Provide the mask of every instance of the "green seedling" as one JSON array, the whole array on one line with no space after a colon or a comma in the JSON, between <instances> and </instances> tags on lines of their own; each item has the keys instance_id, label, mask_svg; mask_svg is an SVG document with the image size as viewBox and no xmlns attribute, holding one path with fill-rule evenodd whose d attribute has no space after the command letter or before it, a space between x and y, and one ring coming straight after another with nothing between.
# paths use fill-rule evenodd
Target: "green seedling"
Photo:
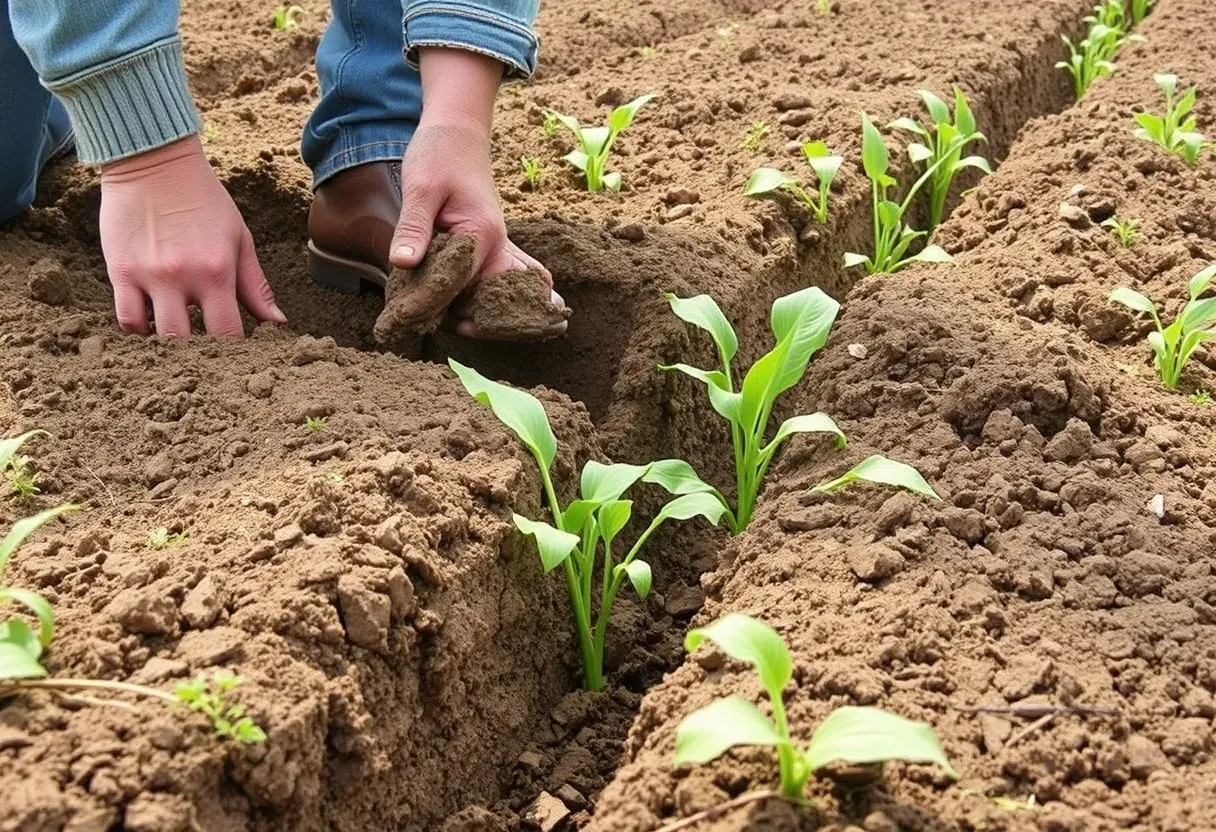
<instances>
[{"instance_id":1,"label":"green seedling","mask_svg":"<svg viewBox=\"0 0 1216 832\"><path fill-rule=\"evenodd\" d=\"M992 172L989 162L981 155L962 156L967 146L975 141L986 142L986 138L977 128L975 118L963 92L956 87L954 91L954 109L953 114L947 103L930 91L919 90L932 123L927 128L911 118L898 118L888 127L909 132L922 139L909 144L907 150L912 162L925 170L935 169L929 179L927 194L930 208L929 234L941 223L950 189L955 177L966 169L976 169L988 174Z\"/></svg>"},{"instance_id":2,"label":"green seedling","mask_svg":"<svg viewBox=\"0 0 1216 832\"><path fill-rule=\"evenodd\" d=\"M1128 10L1132 26L1136 26L1145 18L1155 5L1156 0L1130 0Z\"/></svg>"},{"instance_id":3,"label":"green seedling","mask_svg":"<svg viewBox=\"0 0 1216 832\"><path fill-rule=\"evenodd\" d=\"M657 55L657 51L655 47L651 45L645 45L639 49L641 57L648 60L653 58Z\"/></svg>"},{"instance_id":4,"label":"green seedling","mask_svg":"<svg viewBox=\"0 0 1216 832\"><path fill-rule=\"evenodd\" d=\"M1204 135L1196 131L1196 120L1193 111L1197 95L1197 87L1193 86L1179 98L1175 99L1179 78L1172 74L1156 74L1153 80L1166 96L1165 114L1160 116L1149 113L1137 113L1134 117L1139 127L1134 131L1137 138L1155 143L1186 161L1191 166L1197 165L1200 153L1205 145Z\"/></svg>"},{"instance_id":5,"label":"green seedling","mask_svg":"<svg viewBox=\"0 0 1216 832\"><path fill-rule=\"evenodd\" d=\"M582 471L578 498L564 507L558 499L550 473L557 450L556 439L541 403L530 394L492 381L451 358L448 363L470 395L491 408L496 417L518 437L537 463L552 524L514 514L514 523L521 533L534 538L545 572L563 567L575 620L585 686L590 690L602 689L604 642L613 603L626 579L642 599L650 593L652 574L650 565L638 557L648 539L666 521L703 517L716 526L725 510L721 501L701 480L686 475L693 469L681 460L665 460L645 465L610 464L588 461ZM619 560L614 554L614 543L632 517L633 502L622 497L638 481L658 483L676 497L664 505ZM593 608L593 589L599 572L598 613Z\"/></svg>"},{"instance_id":6,"label":"green seedling","mask_svg":"<svg viewBox=\"0 0 1216 832\"><path fill-rule=\"evenodd\" d=\"M1156 327L1148 336L1148 342L1154 354L1154 363L1161 381L1167 388L1177 389L1183 369L1194 353L1203 342L1216 339L1216 298L1200 298L1209 287L1216 273L1216 262L1193 276L1188 283L1188 301L1172 324L1164 327L1155 305L1143 294L1127 287L1116 289L1109 298L1137 312L1150 315Z\"/></svg>"},{"instance_id":7,"label":"green seedling","mask_svg":"<svg viewBox=\"0 0 1216 832\"><path fill-rule=\"evenodd\" d=\"M17 498L22 499L41 493L37 483L37 473L31 470L29 457L17 453L8 461L7 474L12 491Z\"/></svg>"},{"instance_id":8,"label":"green seedling","mask_svg":"<svg viewBox=\"0 0 1216 832\"><path fill-rule=\"evenodd\" d=\"M525 178L530 188L534 191L539 190L540 183L543 172L543 167L541 161L535 157L521 157L521 167Z\"/></svg>"},{"instance_id":9,"label":"green seedling","mask_svg":"<svg viewBox=\"0 0 1216 832\"><path fill-rule=\"evenodd\" d=\"M1093 13L1083 18L1083 22L1088 23L1091 27L1095 25L1102 25L1114 30L1124 33L1128 30L1127 11L1123 0L1103 0L1093 7Z\"/></svg>"},{"instance_id":10,"label":"green seedling","mask_svg":"<svg viewBox=\"0 0 1216 832\"><path fill-rule=\"evenodd\" d=\"M1210 406L1214 401L1212 396L1208 390L1201 388L1188 395L1188 400L1192 403L1198 406Z\"/></svg>"},{"instance_id":11,"label":"green seedling","mask_svg":"<svg viewBox=\"0 0 1216 832\"><path fill-rule=\"evenodd\" d=\"M911 244L927 233L913 229L904 221L910 206L922 189L968 140L962 135L956 136L953 142L944 147L936 160L926 166L925 170L909 189L902 202L895 202L888 197L889 191L899 183L889 174L890 160L882 135L865 113L861 115L863 169L871 183L874 238L874 250L871 256L847 252L844 261L845 268L864 266L868 274L893 273L914 262L952 263L950 255L937 245L926 245L916 254L908 254Z\"/></svg>"},{"instance_id":12,"label":"green seedling","mask_svg":"<svg viewBox=\"0 0 1216 832\"><path fill-rule=\"evenodd\" d=\"M614 109L609 116L607 127L582 127L576 118L559 113L552 113L559 122L574 134L579 146L562 158L583 173L588 191L597 192L605 190L619 191L622 183L620 173L605 171L612 146L619 134L633 123L639 110L656 96L652 93L641 96Z\"/></svg>"},{"instance_id":13,"label":"green seedling","mask_svg":"<svg viewBox=\"0 0 1216 832\"><path fill-rule=\"evenodd\" d=\"M149 532L146 542L146 546L149 550L158 551L185 542L189 536L187 529L177 533L170 533L167 527L158 527Z\"/></svg>"},{"instance_id":14,"label":"green seedling","mask_svg":"<svg viewBox=\"0 0 1216 832\"><path fill-rule=\"evenodd\" d=\"M1134 245L1139 236L1139 220L1135 218L1122 219L1116 216L1112 216L1101 223L1101 226L1109 229L1123 247L1128 248Z\"/></svg>"},{"instance_id":15,"label":"green seedling","mask_svg":"<svg viewBox=\"0 0 1216 832\"><path fill-rule=\"evenodd\" d=\"M769 135L770 128L766 121L762 120L758 120L753 122L744 138L739 142L739 148L754 153L759 151L765 138Z\"/></svg>"},{"instance_id":16,"label":"green seedling","mask_svg":"<svg viewBox=\"0 0 1216 832\"><path fill-rule=\"evenodd\" d=\"M1122 3L1117 0L1106 0L1094 8L1095 13L1084 20L1090 24L1086 37L1076 44L1067 36L1061 37L1069 53L1068 60L1057 62L1056 67L1067 70L1072 76L1076 98L1081 99L1094 82L1113 73L1116 67L1112 59L1126 43L1132 40L1141 40L1138 36L1126 34Z\"/></svg>"},{"instance_id":17,"label":"green seedling","mask_svg":"<svg viewBox=\"0 0 1216 832\"><path fill-rule=\"evenodd\" d=\"M308 431L317 432L327 429L328 417L322 416L306 416L305 421L305 427Z\"/></svg>"},{"instance_id":18,"label":"green seedling","mask_svg":"<svg viewBox=\"0 0 1216 832\"><path fill-rule=\"evenodd\" d=\"M716 345L720 363L716 370L704 370L683 363L660 367L665 371L679 371L705 384L712 408L730 425L736 472L736 501L733 509L717 489L711 493L723 503L728 526L737 535L749 525L765 475L780 446L793 434L820 433L831 436L839 448L846 444L844 433L826 413L795 416L784 421L766 442L768 426L776 398L799 382L814 354L825 344L840 304L814 286L777 299L772 307L771 326L776 345L747 371L737 393L732 363L739 347L736 333L716 302L706 294L684 299L671 294L665 295L677 317L708 332ZM691 468L678 470L670 464L651 475L670 491L689 490L703 484ZM936 496L918 473L909 468L913 475L893 483L891 469L878 472L889 478L875 481L901 486L918 493ZM853 468L854 478L869 479L872 466Z\"/></svg>"},{"instance_id":19,"label":"green seedling","mask_svg":"<svg viewBox=\"0 0 1216 832\"><path fill-rule=\"evenodd\" d=\"M744 191L746 196L763 197L781 190L790 193L821 223L826 223L828 216L828 203L831 185L844 161L843 157L831 154L826 144L821 141L805 142L800 149L817 177L818 189L817 198L813 198L795 179L778 170L766 167L758 168L750 176Z\"/></svg>"},{"instance_id":20,"label":"green seedling","mask_svg":"<svg viewBox=\"0 0 1216 832\"><path fill-rule=\"evenodd\" d=\"M741 27L741 23L737 20L733 20L728 23L716 29L716 33L723 45L728 44L738 32Z\"/></svg>"},{"instance_id":21,"label":"green seedling","mask_svg":"<svg viewBox=\"0 0 1216 832\"><path fill-rule=\"evenodd\" d=\"M709 639L731 658L751 664L768 696L772 714L771 718L750 701L736 695L719 699L685 717L677 728L675 764L703 764L740 745L775 747L777 751L781 796L802 804L809 776L834 763L871 764L895 760L938 765L949 778L959 779L932 727L874 707L841 707L832 712L815 730L806 749L796 748L787 721L783 692L793 676L793 664L788 648L778 633L769 626L744 614L730 613L705 627L693 630L686 636L685 647L690 652Z\"/></svg>"},{"instance_id":22,"label":"green seedling","mask_svg":"<svg viewBox=\"0 0 1216 832\"><path fill-rule=\"evenodd\" d=\"M266 733L246 713L243 704L229 702L229 696L242 682L241 678L226 672L216 672L210 677L200 676L188 682L179 683L174 689L173 696L178 702L207 717L211 723L215 735L221 739L230 739L243 744L258 744L265 741Z\"/></svg>"},{"instance_id":23,"label":"green seedling","mask_svg":"<svg viewBox=\"0 0 1216 832\"><path fill-rule=\"evenodd\" d=\"M556 113L550 110L544 111L541 129L544 136L550 138L556 136L561 123Z\"/></svg>"},{"instance_id":24,"label":"green seedling","mask_svg":"<svg viewBox=\"0 0 1216 832\"><path fill-rule=\"evenodd\" d=\"M822 15L830 15L832 12L832 0L817 0L815 7L816 12Z\"/></svg>"},{"instance_id":25,"label":"green seedling","mask_svg":"<svg viewBox=\"0 0 1216 832\"><path fill-rule=\"evenodd\" d=\"M285 31L295 29L298 25L297 18L304 13L304 9L297 5L280 5L274 11L272 17L272 23L274 28L279 31Z\"/></svg>"}]
</instances>

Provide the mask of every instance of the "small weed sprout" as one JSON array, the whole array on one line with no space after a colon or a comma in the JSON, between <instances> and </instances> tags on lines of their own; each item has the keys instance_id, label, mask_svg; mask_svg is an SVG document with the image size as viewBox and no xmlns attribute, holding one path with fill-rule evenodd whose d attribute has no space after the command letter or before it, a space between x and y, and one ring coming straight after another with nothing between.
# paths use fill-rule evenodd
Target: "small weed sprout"
<instances>
[{"instance_id":1,"label":"small weed sprout","mask_svg":"<svg viewBox=\"0 0 1216 832\"><path fill-rule=\"evenodd\" d=\"M652 93L644 95L614 109L609 117L607 127L582 127L576 118L559 113L552 113L556 120L574 134L579 146L562 158L583 173L588 191L597 192L605 190L619 191L621 186L621 174L606 172L606 166L612 146L620 132L629 127L642 107L656 96Z\"/></svg>"},{"instance_id":2,"label":"small weed sprout","mask_svg":"<svg viewBox=\"0 0 1216 832\"><path fill-rule=\"evenodd\" d=\"M40 489L37 484L37 473L31 470L29 457L21 454L15 454L10 458L6 471L12 491L18 499L24 499L40 493Z\"/></svg>"},{"instance_id":3,"label":"small weed sprout","mask_svg":"<svg viewBox=\"0 0 1216 832\"><path fill-rule=\"evenodd\" d=\"M764 140L770 132L770 128L767 122L763 120L758 120L753 122L744 138L739 142L739 148L754 153L759 151Z\"/></svg>"},{"instance_id":4,"label":"small weed sprout","mask_svg":"<svg viewBox=\"0 0 1216 832\"><path fill-rule=\"evenodd\" d=\"M721 44L725 46L731 41L741 28L741 23L737 20L731 20L730 22L717 28L716 31Z\"/></svg>"},{"instance_id":5,"label":"small weed sprout","mask_svg":"<svg viewBox=\"0 0 1216 832\"><path fill-rule=\"evenodd\" d=\"M733 510L717 489L710 492L724 504L727 524L736 535L749 525L767 469L786 438L799 433L820 433L832 436L838 448L845 446L845 435L825 412L790 417L779 426L771 439L765 441L773 405L779 395L800 382L813 355L825 344L840 304L814 286L778 299L772 307L771 326L776 346L752 365L736 393L732 363L738 348L736 333L715 301L706 294L688 298L665 295L677 317L708 332L717 347L720 363L717 369L705 370L681 363L660 368L666 371L677 371L705 383L712 408L729 423L736 467L736 501ZM870 458L841 478L864 479L899 486L924 496L938 498L915 468L886 460L893 467L877 468ZM674 493L705 485L687 463L672 461L655 467L651 477Z\"/></svg>"},{"instance_id":6,"label":"small weed sprout","mask_svg":"<svg viewBox=\"0 0 1216 832\"><path fill-rule=\"evenodd\" d=\"M863 169L871 183L874 238L874 252L868 256L857 253L846 253L844 261L845 268L864 266L868 274L893 273L914 262L952 263L950 255L938 245L927 245L916 254L908 255L911 244L927 233L913 229L904 221L911 204L921 190L967 141L967 137L958 134L951 144L947 145L908 190L902 202L895 202L888 197L889 191L899 183L889 174L890 160L882 135L867 115L862 113L862 145Z\"/></svg>"},{"instance_id":7,"label":"small weed sprout","mask_svg":"<svg viewBox=\"0 0 1216 832\"><path fill-rule=\"evenodd\" d=\"M541 161L537 157L521 157L521 168L526 181L530 189L534 191L539 190L541 180L543 172L543 167Z\"/></svg>"},{"instance_id":8,"label":"small weed sprout","mask_svg":"<svg viewBox=\"0 0 1216 832\"><path fill-rule=\"evenodd\" d=\"M1137 312L1150 315L1155 325L1155 331L1149 333L1148 342L1154 354L1154 363L1160 380L1168 389L1177 389L1183 369L1196 350L1203 342L1216 339L1216 298L1200 298L1216 276L1216 262L1198 272L1188 283L1188 300L1175 320L1167 328L1163 325L1155 305L1143 294L1127 287L1116 289L1109 298Z\"/></svg>"},{"instance_id":9,"label":"small weed sprout","mask_svg":"<svg viewBox=\"0 0 1216 832\"><path fill-rule=\"evenodd\" d=\"M317 432L324 431L327 427L328 421L328 417L324 416L306 416L305 421L305 429L311 432Z\"/></svg>"},{"instance_id":10,"label":"small weed sprout","mask_svg":"<svg viewBox=\"0 0 1216 832\"><path fill-rule=\"evenodd\" d=\"M927 193L930 207L929 234L941 223L950 189L955 177L965 169L976 169L988 174L992 172L989 162L980 155L962 156L967 146L975 141L986 142L986 138L977 128L975 118L963 92L956 87L954 91L954 113L947 103L930 91L919 90L932 123L927 128L911 118L898 118L887 127L908 132L919 137L922 141L909 143L907 150L911 160L925 170L935 169L929 180Z\"/></svg>"},{"instance_id":11,"label":"small weed sprout","mask_svg":"<svg viewBox=\"0 0 1216 832\"><path fill-rule=\"evenodd\" d=\"M1214 401L1212 396L1207 389L1201 388L1188 395L1188 400L1193 404L1200 406L1208 406L1212 405Z\"/></svg>"},{"instance_id":12,"label":"small weed sprout","mask_svg":"<svg viewBox=\"0 0 1216 832\"><path fill-rule=\"evenodd\" d=\"M216 736L221 739L230 739L243 744L257 744L265 741L266 733L246 714L244 705L229 702L229 696L242 682L241 678L227 672L216 672L210 677L200 676L188 682L179 683L172 694L178 702L207 717Z\"/></svg>"},{"instance_id":13,"label":"small weed sprout","mask_svg":"<svg viewBox=\"0 0 1216 832\"><path fill-rule=\"evenodd\" d=\"M648 60L654 58L657 54L657 49L651 45L644 45L639 50L642 58Z\"/></svg>"},{"instance_id":14,"label":"small weed sprout","mask_svg":"<svg viewBox=\"0 0 1216 832\"><path fill-rule=\"evenodd\" d=\"M626 580L643 600L650 592L652 575L650 565L638 557L650 536L666 521L703 517L716 526L726 509L710 487L689 473L692 467L680 460L664 460L646 465L604 464L590 459L581 472L579 498L562 508L549 472L557 452L556 439L541 403L528 393L488 380L472 369L450 358L448 363L470 395L491 408L496 417L520 439L536 461L553 524L514 514L514 523L521 532L534 538L545 572L563 567L574 615L585 687L595 691L603 687L603 663L605 636L614 600ZM622 497L638 481L658 483L675 497L664 505L619 561L614 555L615 540L632 518L633 502ZM598 612L593 613L593 588L599 571Z\"/></svg>"},{"instance_id":15,"label":"small weed sprout","mask_svg":"<svg viewBox=\"0 0 1216 832\"><path fill-rule=\"evenodd\" d=\"M282 31L286 31L298 28L297 18L304 13L304 9L297 5L279 5L274 11L272 15L272 23L275 30Z\"/></svg>"},{"instance_id":16,"label":"small weed sprout","mask_svg":"<svg viewBox=\"0 0 1216 832\"><path fill-rule=\"evenodd\" d=\"M821 141L805 142L801 148L805 158L817 177L818 187L817 199L810 196L795 179L773 168L764 167L754 170L744 188L745 196L763 197L780 190L790 193L821 223L826 223L828 216L828 203L831 185L844 161L843 157L831 154L826 144Z\"/></svg>"},{"instance_id":17,"label":"small weed sprout","mask_svg":"<svg viewBox=\"0 0 1216 832\"><path fill-rule=\"evenodd\" d=\"M833 12L832 5L832 0L816 0L815 9L818 14L823 15L829 15Z\"/></svg>"},{"instance_id":18,"label":"small weed sprout","mask_svg":"<svg viewBox=\"0 0 1216 832\"><path fill-rule=\"evenodd\" d=\"M782 796L803 804L806 784L811 775L832 763L865 764L897 760L938 765L949 778L959 779L931 725L912 721L879 708L846 706L836 709L819 724L805 750L796 748L788 725L783 694L793 675L793 661L781 636L769 626L744 614L730 613L705 627L693 630L686 636L685 647L690 652L709 639L730 657L753 666L769 700L772 713L771 719L750 701L736 695L719 699L685 717L677 728L675 760L676 765L701 764L712 761L731 748L742 745L776 747Z\"/></svg>"},{"instance_id":19,"label":"small weed sprout","mask_svg":"<svg viewBox=\"0 0 1216 832\"><path fill-rule=\"evenodd\" d=\"M1193 86L1179 98L1175 99L1179 78L1172 74L1156 74L1153 80L1165 95L1166 101L1165 113L1160 116L1149 113L1137 113L1134 117L1139 126L1134 133L1137 138L1155 143L1186 161L1191 166L1197 165L1200 153L1205 145L1204 135L1196 131L1196 119L1192 111L1197 98L1197 87Z\"/></svg>"},{"instance_id":20,"label":"small weed sprout","mask_svg":"<svg viewBox=\"0 0 1216 832\"><path fill-rule=\"evenodd\" d=\"M146 542L146 546L149 550L158 551L177 545L184 542L188 539L189 535L188 531L184 530L176 533L170 533L167 527L158 527L149 532Z\"/></svg>"},{"instance_id":21,"label":"small weed sprout","mask_svg":"<svg viewBox=\"0 0 1216 832\"><path fill-rule=\"evenodd\" d=\"M544 113L541 128L541 132L545 137L550 138L556 136L561 123L556 113L547 109Z\"/></svg>"},{"instance_id":22,"label":"small weed sprout","mask_svg":"<svg viewBox=\"0 0 1216 832\"><path fill-rule=\"evenodd\" d=\"M1139 239L1139 220L1135 218L1122 219L1116 216L1112 216L1101 223L1101 226L1109 229L1123 247L1129 248Z\"/></svg>"}]
</instances>

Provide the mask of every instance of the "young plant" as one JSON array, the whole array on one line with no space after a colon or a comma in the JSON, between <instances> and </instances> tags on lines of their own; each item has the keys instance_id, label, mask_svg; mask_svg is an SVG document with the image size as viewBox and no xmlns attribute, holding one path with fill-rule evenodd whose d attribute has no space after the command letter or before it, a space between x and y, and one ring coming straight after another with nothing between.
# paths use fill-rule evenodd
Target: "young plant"
<instances>
[{"instance_id":1,"label":"young plant","mask_svg":"<svg viewBox=\"0 0 1216 832\"><path fill-rule=\"evenodd\" d=\"M561 123L556 113L550 110L545 110L541 127L542 134L546 137L550 138L556 135Z\"/></svg>"},{"instance_id":2,"label":"young plant","mask_svg":"<svg viewBox=\"0 0 1216 832\"><path fill-rule=\"evenodd\" d=\"M535 157L521 157L521 167L525 178L530 188L534 191L539 190L540 181L542 177L543 169L541 161Z\"/></svg>"},{"instance_id":3,"label":"young plant","mask_svg":"<svg viewBox=\"0 0 1216 832\"><path fill-rule=\"evenodd\" d=\"M1196 118L1192 112L1197 98L1197 87L1193 86L1176 100L1178 77L1172 74L1156 74L1153 80L1166 96L1165 114L1160 116L1149 113L1136 113L1134 117L1139 126L1134 133L1137 138L1155 143L1181 158L1192 166L1197 165L1200 153L1205 145L1204 136L1196 130Z\"/></svg>"},{"instance_id":4,"label":"young plant","mask_svg":"<svg viewBox=\"0 0 1216 832\"><path fill-rule=\"evenodd\" d=\"M1188 395L1188 400L1193 404L1206 407L1212 405L1214 400L1210 392L1203 388L1201 388Z\"/></svg>"},{"instance_id":5,"label":"young plant","mask_svg":"<svg viewBox=\"0 0 1216 832\"><path fill-rule=\"evenodd\" d=\"M605 637L613 603L625 580L644 599L651 589L651 566L638 557L644 544L665 521L703 517L716 526L726 510L719 497L695 476L686 476L693 469L681 460L665 460L645 465L610 464L588 461L582 471L578 498L562 507L549 472L557 451L556 439L541 403L528 393L488 380L472 369L450 358L448 363L470 395L491 408L496 417L518 437L537 462L552 523L514 515L514 523L521 533L533 537L546 573L563 566L575 621L585 686L590 690L602 689ZM633 502L622 497L638 481L655 482L676 496L661 508L621 559L614 554L614 543L632 517ZM598 610L593 606L597 571L599 575Z\"/></svg>"},{"instance_id":6,"label":"young plant","mask_svg":"<svg viewBox=\"0 0 1216 832\"><path fill-rule=\"evenodd\" d=\"M1167 388L1177 389L1183 369L1196 350L1203 342L1216 339L1216 298L1200 298L1216 276L1216 262L1203 269L1191 278L1188 284L1189 299L1173 323L1164 327L1155 305L1143 294L1127 287L1116 289L1109 298L1137 312L1150 315L1156 328L1147 338L1154 355L1154 363L1161 381Z\"/></svg>"},{"instance_id":7,"label":"young plant","mask_svg":"<svg viewBox=\"0 0 1216 832\"><path fill-rule=\"evenodd\" d=\"M832 155L823 141L804 142L801 149L805 158L817 177L818 187L817 199L810 196L797 181L778 170L766 167L756 169L749 178L744 191L745 195L755 197L767 196L779 190L783 190L791 194L821 223L826 223L828 216L828 202L831 186L844 160L842 156Z\"/></svg>"},{"instance_id":8,"label":"young plant","mask_svg":"<svg viewBox=\"0 0 1216 832\"><path fill-rule=\"evenodd\" d=\"M1116 67L1112 60L1119 50L1130 40L1139 40L1138 36L1127 36L1122 3L1118 0L1105 0L1094 8L1094 14L1084 19L1090 25L1085 38L1075 45L1066 35L1061 37L1069 52L1068 60L1057 62L1056 67L1067 70L1073 78L1075 96L1080 100L1095 81L1113 73Z\"/></svg>"},{"instance_id":9,"label":"young plant","mask_svg":"<svg viewBox=\"0 0 1216 832\"><path fill-rule=\"evenodd\" d=\"M327 426L328 417L324 416L306 416L305 421L305 427L308 431L315 432L319 432L325 430Z\"/></svg>"},{"instance_id":10,"label":"young plant","mask_svg":"<svg viewBox=\"0 0 1216 832\"><path fill-rule=\"evenodd\" d=\"M739 142L739 148L754 153L759 151L762 145L763 141L769 133L770 129L766 121L762 120L758 120L753 122L744 138Z\"/></svg>"},{"instance_id":11,"label":"young plant","mask_svg":"<svg viewBox=\"0 0 1216 832\"><path fill-rule=\"evenodd\" d=\"M1152 9L1157 0L1129 0L1129 6L1128 11L1130 18L1131 25L1136 26L1143 20Z\"/></svg>"},{"instance_id":12,"label":"young plant","mask_svg":"<svg viewBox=\"0 0 1216 832\"><path fill-rule=\"evenodd\" d=\"M158 551L182 543L188 539L190 533L186 530L171 534L167 527L158 527L149 532L146 542L146 546L149 550Z\"/></svg>"},{"instance_id":13,"label":"young plant","mask_svg":"<svg viewBox=\"0 0 1216 832\"><path fill-rule=\"evenodd\" d=\"M888 127L909 132L919 137L922 141L909 143L907 150L912 161L926 170L937 165L929 180L927 193L930 209L928 233L941 223L950 189L955 177L964 170L972 168L991 174L992 170L988 161L980 155L963 156L966 147L973 142L987 142L986 138L977 128L975 118L963 92L956 87L954 91L954 110L953 115L948 104L932 92L925 90L918 91L930 116L931 126L926 127L911 118L898 118Z\"/></svg>"},{"instance_id":14,"label":"young plant","mask_svg":"<svg viewBox=\"0 0 1216 832\"><path fill-rule=\"evenodd\" d=\"M832 4L833 0L816 0L815 10L821 15L830 15L832 12Z\"/></svg>"},{"instance_id":15,"label":"young plant","mask_svg":"<svg viewBox=\"0 0 1216 832\"><path fill-rule=\"evenodd\" d=\"M689 632L684 645L690 652L709 639L731 658L753 665L770 702L771 718L750 701L736 695L719 699L685 717L677 728L675 764L705 764L738 745L757 745L777 748L781 796L802 803L809 776L833 763L868 764L897 760L938 765L951 779L959 779L930 724L912 721L875 707L842 707L835 710L816 728L806 749L796 748L787 723L783 692L793 676L793 661L781 636L766 624L743 614L729 613L708 626Z\"/></svg>"},{"instance_id":16,"label":"young plant","mask_svg":"<svg viewBox=\"0 0 1216 832\"><path fill-rule=\"evenodd\" d=\"M1121 219L1115 215L1101 222L1101 226L1110 229L1123 247L1128 248L1134 244L1139 236L1139 220L1135 218Z\"/></svg>"},{"instance_id":17,"label":"young plant","mask_svg":"<svg viewBox=\"0 0 1216 832\"><path fill-rule=\"evenodd\" d=\"M243 744L257 744L265 741L266 733L246 713L244 705L230 702L229 696L242 682L241 678L228 672L216 672L211 677L199 676L191 681L180 683L175 687L173 695L177 701L208 718L217 737L221 739L230 739Z\"/></svg>"},{"instance_id":18,"label":"young plant","mask_svg":"<svg viewBox=\"0 0 1216 832\"><path fill-rule=\"evenodd\" d=\"M716 343L720 364L718 369L705 370L681 363L660 368L666 371L678 371L705 383L712 408L730 424L736 471L736 501L733 510L717 490L710 492L723 503L728 525L736 535L749 525L766 472L782 443L796 433L824 433L833 436L838 447L845 446L845 435L825 412L796 416L785 420L766 443L769 421L776 398L801 380L812 356L825 344L840 305L814 286L777 299L772 307L771 326L776 345L747 371L737 393L732 363L738 348L736 333L715 301L706 294L688 298L665 295L677 317L706 331ZM705 485L685 462L657 468L650 477L674 493ZM874 481L897 485L916 492L937 497L914 469L909 469L914 475L892 483L891 479ZM854 478L869 479L868 470L859 466L853 470Z\"/></svg>"},{"instance_id":19,"label":"young plant","mask_svg":"<svg viewBox=\"0 0 1216 832\"><path fill-rule=\"evenodd\" d=\"M272 23L274 28L279 31L285 31L294 29L298 27L297 18L304 13L304 9L297 5L281 5L276 8L272 15Z\"/></svg>"},{"instance_id":20,"label":"young plant","mask_svg":"<svg viewBox=\"0 0 1216 832\"><path fill-rule=\"evenodd\" d=\"M644 95L614 109L609 116L607 127L582 127L575 117L554 112L553 117L575 135L579 146L562 158L583 173L588 191L597 192L605 190L620 191L621 177L619 173L605 171L612 146L618 135L632 124L639 110L656 96L652 93Z\"/></svg>"},{"instance_id":21,"label":"young plant","mask_svg":"<svg viewBox=\"0 0 1216 832\"><path fill-rule=\"evenodd\" d=\"M864 266L868 274L893 273L913 262L952 263L952 258L938 245L927 245L917 253L908 255L912 243L927 233L913 229L904 221L910 206L922 189L968 140L961 134L944 147L936 160L928 164L922 174L909 189L902 202L896 202L888 198L889 191L898 184L888 172L890 166L889 157L882 135L867 115L862 113L862 145L863 169L871 183L874 238L874 250L871 256L847 252L844 262L846 268Z\"/></svg>"},{"instance_id":22,"label":"young plant","mask_svg":"<svg viewBox=\"0 0 1216 832\"><path fill-rule=\"evenodd\" d=\"M15 496L20 500L40 493L40 489L37 484L37 473L31 470L29 457L19 454L10 457L6 470L10 486Z\"/></svg>"}]
</instances>

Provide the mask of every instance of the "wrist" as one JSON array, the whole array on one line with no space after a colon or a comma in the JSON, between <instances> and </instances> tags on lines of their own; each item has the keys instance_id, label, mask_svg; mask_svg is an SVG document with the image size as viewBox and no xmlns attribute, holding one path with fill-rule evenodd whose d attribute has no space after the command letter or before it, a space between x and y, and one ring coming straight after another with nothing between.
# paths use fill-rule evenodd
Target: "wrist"
<instances>
[{"instance_id":1,"label":"wrist","mask_svg":"<svg viewBox=\"0 0 1216 832\"><path fill-rule=\"evenodd\" d=\"M419 63L423 89L423 103L419 126L444 126L475 130L489 138L492 126L494 102L503 73L503 65L496 59L473 52L456 48L438 47L426 47L420 50Z\"/></svg>"},{"instance_id":2,"label":"wrist","mask_svg":"<svg viewBox=\"0 0 1216 832\"><path fill-rule=\"evenodd\" d=\"M190 160L200 160L206 165L206 159L200 137L195 134L146 151L101 166L101 182L119 182L137 178L154 172L167 166Z\"/></svg>"}]
</instances>

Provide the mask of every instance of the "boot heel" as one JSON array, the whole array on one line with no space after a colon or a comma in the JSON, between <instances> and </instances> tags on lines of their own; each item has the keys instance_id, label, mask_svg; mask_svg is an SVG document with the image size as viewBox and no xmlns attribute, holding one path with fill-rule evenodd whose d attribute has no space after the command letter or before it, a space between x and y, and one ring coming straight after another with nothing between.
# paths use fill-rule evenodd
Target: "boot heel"
<instances>
[{"instance_id":1,"label":"boot heel","mask_svg":"<svg viewBox=\"0 0 1216 832\"><path fill-rule=\"evenodd\" d=\"M371 290L382 291L387 281L387 276L372 266L325 253L316 247L310 239L308 246L308 273L311 280L321 287L344 294L358 294Z\"/></svg>"}]
</instances>

